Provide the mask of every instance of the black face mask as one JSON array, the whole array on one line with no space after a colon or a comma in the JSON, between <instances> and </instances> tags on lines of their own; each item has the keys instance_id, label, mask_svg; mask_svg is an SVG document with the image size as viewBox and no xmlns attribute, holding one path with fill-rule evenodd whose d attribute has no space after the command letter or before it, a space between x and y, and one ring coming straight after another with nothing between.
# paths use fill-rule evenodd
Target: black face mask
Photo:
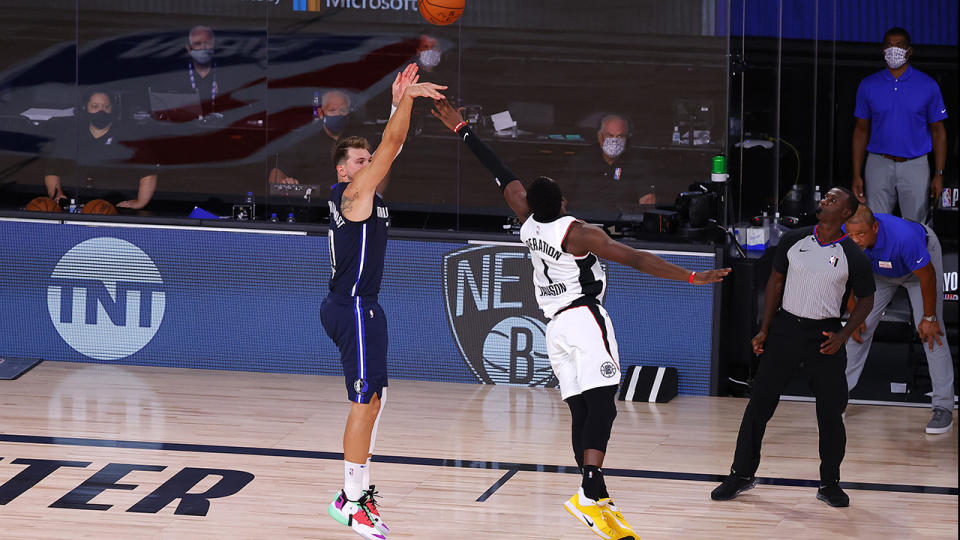
<instances>
[{"instance_id":1,"label":"black face mask","mask_svg":"<svg viewBox=\"0 0 960 540\"><path fill-rule=\"evenodd\" d=\"M99 111L95 113L87 113L87 115L91 124L98 129L103 129L111 124L113 120L113 115L104 111Z\"/></svg>"}]
</instances>

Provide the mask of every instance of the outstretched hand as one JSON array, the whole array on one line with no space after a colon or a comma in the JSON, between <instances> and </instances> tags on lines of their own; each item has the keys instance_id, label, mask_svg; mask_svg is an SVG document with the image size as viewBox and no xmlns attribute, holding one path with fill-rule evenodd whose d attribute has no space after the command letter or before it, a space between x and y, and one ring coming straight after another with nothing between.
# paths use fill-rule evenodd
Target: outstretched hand
<instances>
[{"instance_id":1,"label":"outstretched hand","mask_svg":"<svg viewBox=\"0 0 960 540\"><path fill-rule=\"evenodd\" d=\"M448 87L444 85L439 85L428 82L409 84L404 91L404 95L408 96L412 98L425 97L437 100L445 99L445 97L438 91L447 89Z\"/></svg>"},{"instance_id":2,"label":"outstretched hand","mask_svg":"<svg viewBox=\"0 0 960 540\"><path fill-rule=\"evenodd\" d=\"M392 103L394 107L398 106L399 102L403 95L407 87L418 82L419 78L417 63L411 63L398 73L392 85Z\"/></svg>"},{"instance_id":3,"label":"outstretched hand","mask_svg":"<svg viewBox=\"0 0 960 540\"><path fill-rule=\"evenodd\" d=\"M456 109L453 108L446 99L434 100L434 109L430 112L442 122L449 129L453 131L457 125L463 122L462 114L461 113L464 108Z\"/></svg>"},{"instance_id":4,"label":"outstretched hand","mask_svg":"<svg viewBox=\"0 0 960 540\"><path fill-rule=\"evenodd\" d=\"M703 271L697 271L694 276L693 283L695 285L709 284L719 282L723 280L723 278L731 272L731 268L723 268L721 269Z\"/></svg>"}]
</instances>

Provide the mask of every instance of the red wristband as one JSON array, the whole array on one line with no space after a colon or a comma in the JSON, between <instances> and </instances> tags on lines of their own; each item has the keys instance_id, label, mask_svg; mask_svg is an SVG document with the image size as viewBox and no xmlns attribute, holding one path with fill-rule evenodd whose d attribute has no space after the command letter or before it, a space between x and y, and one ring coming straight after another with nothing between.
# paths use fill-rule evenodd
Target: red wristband
<instances>
[{"instance_id":1,"label":"red wristband","mask_svg":"<svg viewBox=\"0 0 960 540\"><path fill-rule=\"evenodd\" d=\"M469 123L465 121L461 121L461 122L457 124L453 130L455 133L459 133L459 130L465 126Z\"/></svg>"},{"instance_id":2,"label":"red wristband","mask_svg":"<svg viewBox=\"0 0 960 540\"><path fill-rule=\"evenodd\" d=\"M693 284L695 279L696 271L692 271L688 279L688 283Z\"/></svg>"}]
</instances>

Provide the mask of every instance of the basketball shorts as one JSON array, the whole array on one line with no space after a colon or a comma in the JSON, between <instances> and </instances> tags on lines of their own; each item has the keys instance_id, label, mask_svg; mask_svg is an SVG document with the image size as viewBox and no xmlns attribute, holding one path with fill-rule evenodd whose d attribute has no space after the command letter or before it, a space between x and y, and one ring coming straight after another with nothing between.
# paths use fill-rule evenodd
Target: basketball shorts
<instances>
[{"instance_id":1,"label":"basketball shorts","mask_svg":"<svg viewBox=\"0 0 960 540\"><path fill-rule=\"evenodd\" d=\"M381 307L375 300L330 293L324 300L321 306L321 322L328 336L334 341L340 352L348 399L349 401L359 403L369 403L373 395L382 396L382 389L388 385L386 360L387 350L387 320Z\"/></svg>"},{"instance_id":2,"label":"basketball shorts","mask_svg":"<svg viewBox=\"0 0 960 540\"><path fill-rule=\"evenodd\" d=\"M553 370L558 380L563 400L586 391L595 388L619 384L621 375L617 344L612 323L605 309L599 304L592 303L566 309L557 314L547 325L546 334L548 356Z\"/></svg>"}]
</instances>

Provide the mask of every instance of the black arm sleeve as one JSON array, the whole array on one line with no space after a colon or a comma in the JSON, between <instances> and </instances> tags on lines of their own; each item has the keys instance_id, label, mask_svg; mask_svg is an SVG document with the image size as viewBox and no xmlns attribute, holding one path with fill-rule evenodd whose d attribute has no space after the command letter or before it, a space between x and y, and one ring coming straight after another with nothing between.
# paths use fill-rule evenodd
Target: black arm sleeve
<instances>
[{"instance_id":1,"label":"black arm sleeve","mask_svg":"<svg viewBox=\"0 0 960 540\"><path fill-rule=\"evenodd\" d=\"M467 147L471 150L478 159L494 176L494 179L502 193L510 182L518 179L515 173L508 168L499 158L488 145L483 142L479 137L475 135L469 126L464 126L458 134Z\"/></svg>"}]
</instances>

